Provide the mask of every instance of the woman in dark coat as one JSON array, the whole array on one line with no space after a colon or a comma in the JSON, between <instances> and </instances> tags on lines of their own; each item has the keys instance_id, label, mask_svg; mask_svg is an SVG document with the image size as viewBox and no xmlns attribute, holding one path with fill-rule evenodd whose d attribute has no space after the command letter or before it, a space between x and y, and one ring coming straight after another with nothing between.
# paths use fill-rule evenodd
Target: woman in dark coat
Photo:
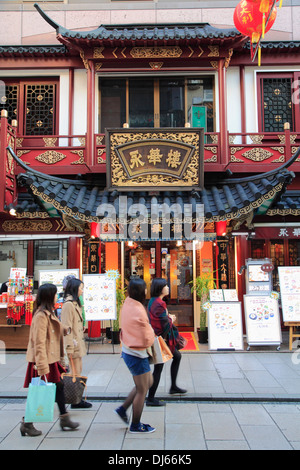
<instances>
[{"instance_id":1,"label":"woman in dark coat","mask_svg":"<svg viewBox=\"0 0 300 470\"><path fill-rule=\"evenodd\" d=\"M181 358L181 354L179 350L179 346L181 337L176 327L173 325L172 316L168 314L167 306L163 298L169 294L169 288L165 279L157 278L152 281L151 290L151 298L148 304L148 314L151 325L157 336L162 336L169 347L173 355L173 358L171 366L171 387L169 393L172 394L183 394L188 391L179 387L178 387L176 383ZM155 398L155 394L158 387L164 364L154 364L153 380L153 384L149 391L146 406L163 406L162 402Z\"/></svg>"}]
</instances>

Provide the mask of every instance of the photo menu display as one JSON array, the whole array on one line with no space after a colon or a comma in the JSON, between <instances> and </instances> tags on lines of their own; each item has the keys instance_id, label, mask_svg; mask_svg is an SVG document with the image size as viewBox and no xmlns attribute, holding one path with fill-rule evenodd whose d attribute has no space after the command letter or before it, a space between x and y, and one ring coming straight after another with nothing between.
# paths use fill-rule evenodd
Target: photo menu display
<instances>
[{"instance_id":1,"label":"photo menu display","mask_svg":"<svg viewBox=\"0 0 300 470\"><path fill-rule=\"evenodd\" d=\"M300 267L296 266L290 267L278 267L279 278L282 308L283 318L284 322L300 322Z\"/></svg>"}]
</instances>

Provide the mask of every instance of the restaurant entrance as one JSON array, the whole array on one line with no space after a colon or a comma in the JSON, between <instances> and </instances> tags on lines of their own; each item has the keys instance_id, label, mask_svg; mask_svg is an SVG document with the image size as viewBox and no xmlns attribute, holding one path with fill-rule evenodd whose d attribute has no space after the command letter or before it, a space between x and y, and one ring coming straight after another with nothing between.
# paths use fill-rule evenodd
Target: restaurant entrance
<instances>
[{"instance_id":1,"label":"restaurant entrance","mask_svg":"<svg viewBox=\"0 0 300 470\"><path fill-rule=\"evenodd\" d=\"M125 284L128 284L131 276L138 276L144 279L147 285L147 301L150 297L151 281L156 277L166 278L170 291L169 297L166 299L169 313L176 315L177 319L175 323L182 330L193 330L194 325L193 304L193 296L191 292L191 286L189 283L193 278L193 243L184 241L162 241L156 242L152 241L143 242L126 242L125 247L125 257L124 264Z\"/></svg>"}]
</instances>

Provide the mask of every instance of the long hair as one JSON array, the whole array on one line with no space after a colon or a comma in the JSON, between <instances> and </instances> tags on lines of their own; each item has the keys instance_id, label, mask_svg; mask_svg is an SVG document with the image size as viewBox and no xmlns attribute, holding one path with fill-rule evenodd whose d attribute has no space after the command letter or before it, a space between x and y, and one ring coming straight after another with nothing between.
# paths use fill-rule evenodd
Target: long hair
<instances>
[{"instance_id":1,"label":"long hair","mask_svg":"<svg viewBox=\"0 0 300 470\"><path fill-rule=\"evenodd\" d=\"M55 296L57 292L57 288L54 284L48 283L41 285L38 290L35 302L34 310L33 313L34 313L38 310L46 310L50 312L53 312L55 299Z\"/></svg>"},{"instance_id":2,"label":"long hair","mask_svg":"<svg viewBox=\"0 0 300 470\"><path fill-rule=\"evenodd\" d=\"M167 280L162 278L154 278L151 285L150 296L153 297L159 297L161 294L163 289L167 284Z\"/></svg>"},{"instance_id":3,"label":"long hair","mask_svg":"<svg viewBox=\"0 0 300 470\"><path fill-rule=\"evenodd\" d=\"M140 278L133 278L132 280L131 278L128 288L128 293L129 297L143 304L145 301L146 293L145 295L146 284L144 280Z\"/></svg>"},{"instance_id":4,"label":"long hair","mask_svg":"<svg viewBox=\"0 0 300 470\"><path fill-rule=\"evenodd\" d=\"M67 296L71 296L73 300L77 302L80 307L81 307L81 303L78 294L79 286L84 283L79 279L73 278L72 278L68 280L65 290L64 294L64 298L65 300Z\"/></svg>"}]
</instances>

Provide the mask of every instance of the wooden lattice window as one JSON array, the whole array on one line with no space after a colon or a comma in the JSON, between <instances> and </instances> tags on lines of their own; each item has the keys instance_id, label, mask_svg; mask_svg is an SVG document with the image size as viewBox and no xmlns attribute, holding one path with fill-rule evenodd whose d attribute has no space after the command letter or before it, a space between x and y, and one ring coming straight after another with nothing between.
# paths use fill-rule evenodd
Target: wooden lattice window
<instances>
[{"instance_id":1,"label":"wooden lattice window","mask_svg":"<svg viewBox=\"0 0 300 470\"><path fill-rule=\"evenodd\" d=\"M258 74L258 79L257 83L258 91L258 119L260 132L284 132L284 123L289 122L291 132L299 132L300 128L299 89L299 72L291 72L287 73L276 74L272 73L264 73Z\"/></svg>"},{"instance_id":2,"label":"wooden lattice window","mask_svg":"<svg viewBox=\"0 0 300 470\"><path fill-rule=\"evenodd\" d=\"M0 79L0 83L4 84L0 88L0 109L6 109L8 112L8 119L10 123L15 118L18 123L18 133L24 135L32 136L47 135L55 135L58 121L58 80L24 80Z\"/></svg>"}]
</instances>

